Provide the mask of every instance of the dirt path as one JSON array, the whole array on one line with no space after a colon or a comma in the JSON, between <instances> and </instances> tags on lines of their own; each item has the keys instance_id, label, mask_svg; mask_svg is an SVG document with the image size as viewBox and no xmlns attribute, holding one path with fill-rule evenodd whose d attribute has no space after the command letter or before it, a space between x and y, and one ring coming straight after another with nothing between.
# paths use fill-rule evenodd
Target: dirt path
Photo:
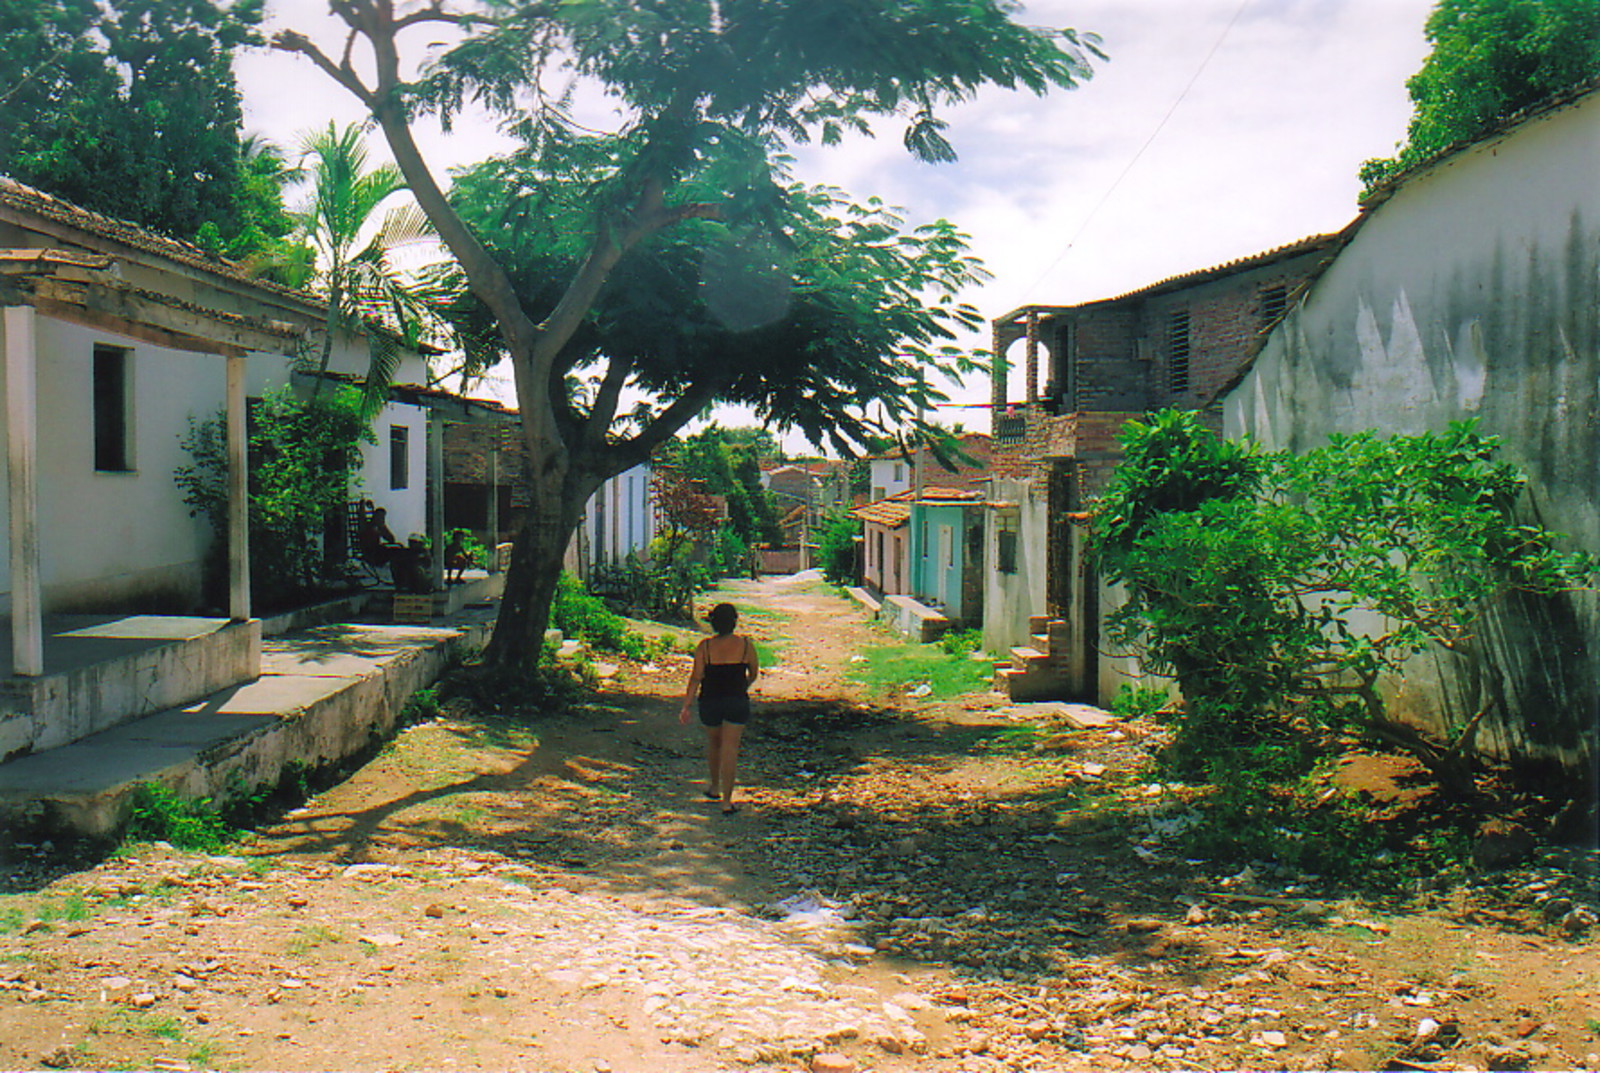
<instances>
[{"instance_id":1,"label":"dirt path","mask_svg":"<svg viewBox=\"0 0 1600 1073\"><path fill-rule=\"evenodd\" d=\"M734 585L726 592L777 659L760 684L761 714L747 736L740 815L722 818L704 798L700 737L674 720L687 657L621 667L593 703L526 729L461 712L412 728L357 773L220 858L149 847L0 900L0 1067L211 1069L521 1069L596 1073L806 1069L818 1052L841 1052L860 1069L980 1071L1133 1068L1600 1068L1600 957L1586 935L1567 937L1544 922L1552 902L1576 893L1568 874L1532 867L1396 908L1366 905L1280 875L1215 875L1164 855L1160 790L1138 779L1148 727L1023 733L1039 716L982 693L939 704L861 696L848 677L852 655L886 639L819 584L784 579ZM1115 784L1117 794L1088 794L1089 783Z\"/></svg>"}]
</instances>

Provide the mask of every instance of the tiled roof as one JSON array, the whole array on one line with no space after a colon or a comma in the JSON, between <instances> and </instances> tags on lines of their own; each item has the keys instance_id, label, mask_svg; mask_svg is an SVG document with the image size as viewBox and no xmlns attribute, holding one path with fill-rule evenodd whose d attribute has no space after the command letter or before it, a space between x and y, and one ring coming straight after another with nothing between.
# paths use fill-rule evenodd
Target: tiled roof
<instances>
[{"instance_id":1,"label":"tiled roof","mask_svg":"<svg viewBox=\"0 0 1600 1073\"><path fill-rule=\"evenodd\" d=\"M852 516L864 522L882 525L891 528L895 528L905 524L909 521L911 510L910 503L904 500L883 499L850 512Z\"/></svg>"},{"instance_id":2,"label":"tiled roof","mask_svg":"<svg viewBox=\"0 0 1600 1073\"><path fill-rule=\"evenodd\" d=\"M51 221L224 278L252 286L311 308L320 309L323 304L313 295L254 277L244 266L209 253L194 244L160 235L131 222L94 212L4 176L0 176L0 209L30 214Z\"/></svg>"},{"instance_id":3,"label":"tiled roof","mask_svg":"<svg viewBox=\"0 0 1600 1073\"><path fill-rule=\"evenodd\" d=\"M955 503L982 503L985 497L984 491L947 487L929 486L922 489L922 494L919 499L912 490L903 491L850 511L852 517L893 528L906 523L909 519L913 503L918 502L938 504Z\"/></svg>"}]
</instances>

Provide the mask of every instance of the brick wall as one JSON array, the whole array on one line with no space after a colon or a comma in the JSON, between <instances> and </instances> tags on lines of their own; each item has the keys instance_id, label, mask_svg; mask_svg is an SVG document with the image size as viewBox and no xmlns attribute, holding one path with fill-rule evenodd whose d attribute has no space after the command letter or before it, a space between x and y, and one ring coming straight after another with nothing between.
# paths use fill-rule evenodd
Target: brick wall
<instances>
[{"instance_id":1,"label":"brick wall","mask_svg":"<svg viewBox=\"0 0 1600 1073\"><path fill-rule=\"evenodd\" d=\"M1152 298L1144 307L1143 328L1151 343L1154 357L1150 408L1171 405L1192 409L1217 392L1254 354L1266 326L1264 292L1273 287L1283 287L1290 295L1326 254L1318 252ZM1189 385L1185 391L1170 391L1171 347L1167 330L1170 314L1185 309L1189 316Z\"/></svg>"}]
</instances>

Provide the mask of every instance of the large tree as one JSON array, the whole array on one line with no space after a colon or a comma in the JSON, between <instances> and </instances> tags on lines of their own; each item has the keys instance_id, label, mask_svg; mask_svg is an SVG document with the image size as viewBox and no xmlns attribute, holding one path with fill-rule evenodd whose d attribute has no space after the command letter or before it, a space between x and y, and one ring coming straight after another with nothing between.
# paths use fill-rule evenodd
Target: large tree
<instances>
[{"instance_id":1,"label":"large tree","mask_svg":"<svg viewBox=\"0 0 1600 1073\"><path fill-rule=\"evenodd\" d=\"M485 0L400 6L392 0L329 0L350 33L330 51L293 30L275 37L276 46L305 55L370 109L411 189L451 253L491 332L477 345L511 359L532 486L527 520L516 540L499 621L485 658L503 665L537 653L566 543L589 495L606 477L642 460L715 400L749 403L773 426L797 426L817 439L865 434L864 405L878 399L891 422L912 420L924 366L959 372L965 359L946 343L955 328L979 322L952 294L979 276L960 236L946 223L910 230L880 205L855 206L836 192L801 187L784 174L784 152L795 140L831 143L884 117L904 119L906 148L928 161L952 157L939 110L991 85L1042 92L1086 78L1092 39L1017 25L1005 0ZM429 112L449 123L469 101L502 115L523 147L462 177L452 198L428 167L412 124ZM617 129L599 134L574 119L575 87L598 86L616 108ZM436 37L439 23L455 27L459 39L414 76L401 40L414 28ZM644 401L621 414L626 390Z\"/></svg>"},{"instance_id":2,"label":"large tree","mask_svg":"<svg viewBox=\"0 0 1600 1073\"><path fill-rule=\"evenodd\" d=\"M1439 0L1424 29L1432 50L1419 71L1406 84L1414 109L1406 140L1395 157L1366 161L1360 176L1368 189L1462 140L1477 136L1498 121L1600 74L1600 3L1595 0Z\"/></svg>"},{"instance_id":3,"label":"large tree","mask_svg":"<svg viewBox=\"0 0 1600 1073\"><path fill-rule=\"evenodd\" d=\"M0 171L80 204L234 256L248 255L274 223L270 191L260 187L261 172L247 174L239 95L231 67L235 50L256 40L263 0L7 0L0 7L0 146Z\"/></svg>"}]
</instances>

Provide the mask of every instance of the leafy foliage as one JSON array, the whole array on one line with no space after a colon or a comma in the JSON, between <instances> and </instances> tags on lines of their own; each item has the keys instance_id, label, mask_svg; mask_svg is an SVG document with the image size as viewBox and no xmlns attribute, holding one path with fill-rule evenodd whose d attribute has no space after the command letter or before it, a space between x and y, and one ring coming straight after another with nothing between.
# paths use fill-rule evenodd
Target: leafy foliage
<instances>
[{"instance_id":1,"label":"leafy foliage","mask_svg":"<svg viewBox=\"0 0 1600 1073\"><path fill-rule=\"evenodd\" d=\"M1477 136L1498 121L1600 74L1600 6L1592 0L1440 0L1424 27L1433 48L1420 71L1406 83L1414 108L1406 142L1394 158L1369 160L1361 167L1361 180L1368 189L1459 141Z\"/></svg>"},{"instance_id":2,"label":"leafy foliage","mask_svg":"<svg viewBox=\"0 0 1600 1073\"><path fill-rule=\"evenodd\" d=\"M671 466L685 478L698 482L704 492L724 497L728 507L728 524L746 545L763 542L776 542L779 538L777 512L759 476L763 450L776 448L770 435L759 429L742 430L726 429L713 425L694 435L672 441L658 454L658 464Z\"/></svg>"},{"instance_id":3,"label":"leafy foliage","mask_svg":"<svg viewBox=\"0 0 1600 1073\"><path fill-rule=\"evenodd\" d=\"M1303 762L1303 731L1319 723L1352 724L1387 736L1411 750L1442 779L1461 785L1476 724L1501 703L1500 675L1478 638L1484 615L1512 591L1552 593L1588 585L1596 565L1589 555L1558 552L1553 534L1518 520L1515 509L1525 478L1498 456L1499 443L1461 422L1442 434L1333 436L1328 446L1298 456L1261 454L1248 445L1218 442L1193 416L1168 413L1126 426L1121 437L1127 454L1095 516L1097 554L1108 579L1127 584L1129 601L1112 616L1113 637L1142 650L1152 670L1176 676L1185 697L1177 751L1198 763L1227 750L1266 749L1278 761ZM1379 691L1381 677L1399 672L1407 659L1430 648L1460 654L1475 678L1481 707L1442 746L1388 720Z\"/></svg>"},{"instance_id":4,"label":"leafy foliage","mask_svg":"<svg viewBox=\"0 0 1600 1073\"><path fill-rule=\"evenodd\" d=\"M580 580L570 574L562 574L552 612L552 624L566 636L584 641L592 647L618 653L633 659L651 659L672 648L668 639L651 640L630 629L624 619L609 609L603 600L589 592Z\"/></svg>"},{"instance_id":5,"label":"leafy foliage","mask_svg":"<svg viewBox=\"0 0 1600 1073\"><path fill-rule=\"evenodd\" d=\"M0 7L0 101L7 119L0 127L0 172L85 206L238 258L254 252L265 237L281 233L281 200L270 173L248 158L241 137L242 112L231 63L238 48L257 42L262 0L107 0L9 0Z\"/></svg>"},{"instance_id":6,"label":"leafy foliage","mask_svg":"<svg viewBox=\"0 0 1600 1073\"><path fill-rule=\"evenodd\" d=\"M325 570L323 534L328 519L342 515L352 494L351 479L359 464L358 443L376 441L362 417L359 393L343 387L313 401L300 400L287 388L252 402L249 426L250 481L249 512L251 584L255 599L271 607L322 586ZM192 422L182 444L195 461L175 474L192 514L206 518L214 533L211 558L213 581L220 584L221 566L227 561L228 501L225 417Z\"/></svg>"},{"instance_id":7,"label":"leafy foliage","mask_svg":"<svg viewBox=\"0 0 1600 1073\"><path fill-rule=\"evenodd\" d=\"M427 219L413 203L395 201L405 191L402 175L392 164L367 168L367 153L360 127L354 124L341 128L332 124L305 137L300 147L303 174L312 184L309 201L288 216L293 230L258 260L260 273L288 285L312 290L327 302L317 371L326 372L336 339L341 333L364 334L370 339L370 358L363 395L364 413L374 416L386 400L402 347L416 349L436 324L426 290L394 261L397 249L426 240L431 234Z\"/></svg>"}]
</instances>

